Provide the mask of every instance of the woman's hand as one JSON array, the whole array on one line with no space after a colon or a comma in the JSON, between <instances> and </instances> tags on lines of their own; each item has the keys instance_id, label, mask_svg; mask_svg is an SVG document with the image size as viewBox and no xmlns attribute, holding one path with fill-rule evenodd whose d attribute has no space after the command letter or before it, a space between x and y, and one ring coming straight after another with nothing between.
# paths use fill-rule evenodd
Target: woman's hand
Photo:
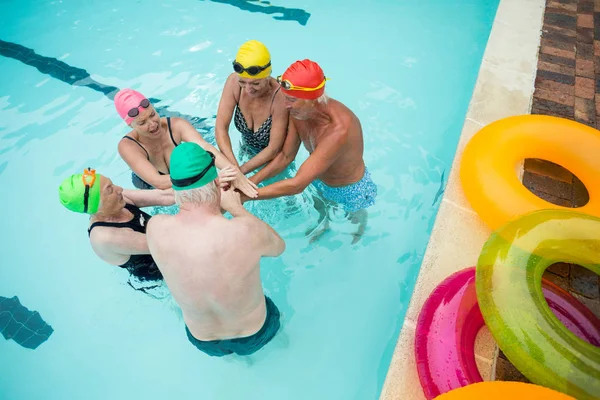
<instances>
[{"instance_id":1,"label":"woman's hand","mask_svg":"<svg viewBox=\"0 0 600 400\"><path fill-rule=\"evenodd\" d=\"M236 169L236 174L235 179L231 180L231 185L236 188L244 194L250 198L255 198L258 196L257 185L251 181L238 169Z\"/></svg>"},{"instance_id":2,"label":"woman's hand","mask_svg":"<svg viewBox=\"0 0 600 400\"><path fill-rule=\"evenodd\" d=\"M220 185L220 187L226 189L230 187L231 183L231 182L235 180L238 174L238 170L232 165L230 165L225 168L220 170L219 170L218 174Z\"/></svg>"}]
</instances>

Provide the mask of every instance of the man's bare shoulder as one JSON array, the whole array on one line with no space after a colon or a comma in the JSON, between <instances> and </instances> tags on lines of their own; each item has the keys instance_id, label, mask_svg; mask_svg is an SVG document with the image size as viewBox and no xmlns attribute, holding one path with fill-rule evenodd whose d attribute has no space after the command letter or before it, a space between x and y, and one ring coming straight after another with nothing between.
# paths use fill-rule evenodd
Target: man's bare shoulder
<instances>
[{"instance_id":1,"label":"man's bare shoulder","mask_svg":"<svg viewBox=\"0 0 600 400\"><path fill-rule=\"evenodd\" d=\"M244 216L240 216L232 218L227 220L230 225L238 227L241 229L245 228L249 228L255 226L259 221L257 218L252 215L242 215Z\"/></svg>"},{"instance_id":2,"label":"man's bare shoulder","mask_svg":"<svg viewBox=\"0 0 600 400\"><path fill-rule=\"evenodd\" d=\"M333 99L329 99L328 109L332 115L333 119L338 121L341 123L349 125L352 121L356 117L352 110L351 110L346 106L342 103Z\"/></svg>"},{"instance_id":3,"label":"man's bare shoulder","mask_svg":"<svg viewBox=\"0 0 600 400\"><path fill-rule=\"evenodd\" d=\"M241 216L230 219L228 221L230 232L236 236L243 237L253 237L255 233L263 228L262 221L256 217L251 215Z\"/></svg>"},{"instance_id":4,"label":"man's bare shoulder","mask_svg":"<svg viewBox=\"0 0 600 400\"><path fill-rule=\"evenodd\" d=\"M146 227L146 231L147 235L151 231L153 232L158 229L162 230L170 226L174 223L175 217L174 215L162 214L158 214L153 216L148 222Z\"/></svg>"}]
</instances>

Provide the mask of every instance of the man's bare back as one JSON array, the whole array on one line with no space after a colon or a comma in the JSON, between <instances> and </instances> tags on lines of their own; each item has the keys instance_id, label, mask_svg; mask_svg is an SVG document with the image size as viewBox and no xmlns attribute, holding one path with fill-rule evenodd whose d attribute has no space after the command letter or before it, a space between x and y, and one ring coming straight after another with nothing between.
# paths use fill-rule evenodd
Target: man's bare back
<instances>
[{"instance_id":1,"label":"man's bare back","mask_svg":"<svg viewBox=\"0 0 600 400\"><path fill-rule=\"evenodd\" d=\"M175 216L163 215L151 222L151 232L157 232L157 236L152 236L151 248L154 257L165 277L166 282L174 298L181 308L188 328L197 339L204 341L248 336L258 331L265 321L265 301L260 278L260 253L252 229L253 221L246 217L240 217L228 220L219 213L208 216L199 212L191 213L183 211Z\"/></svg>"},{"instance_id":2,"label":"man's bare back","mask_svg":"<svg viewBox=\"0 0 600 400\"><path fill-rule=\"evenodd\" d=\"M182 310L189 341L200 350L212 356L221 356L229 354L249 355L263 347L279 330L279 312L272 301L264 296L260 278L260 259L264 256L278 256L285 250L285 243L272 228L245 210L240 201L239 194L232 189L227 191L220 190L213 158L195 143L183 143L173 151L171 174L176 201L180 208L178 215L161 215L153 217L147 228L148 246L175 300ZM221 213L221 207L232 214L233 219L227 219Z\"/></svg>"},{"instance_id":3,"label":"man's bare back","mask_svg":"<svg viewBox=\"0 0 600 400\"><path fill-rule=\"evenodd\" d=\"M317 148L322 139L337 131L346 132L339 139L343 141L337 152L335 161L318 178L329 186L345 186L359 181L363 176L365 167L363 159L363 149L364 151L362 128L359 120L351 110L341 103L333 99L329 99L322 118L305 120L292 118L291 120L301 140L308 152L312 154Z\"/></svg>"}]
</instances>

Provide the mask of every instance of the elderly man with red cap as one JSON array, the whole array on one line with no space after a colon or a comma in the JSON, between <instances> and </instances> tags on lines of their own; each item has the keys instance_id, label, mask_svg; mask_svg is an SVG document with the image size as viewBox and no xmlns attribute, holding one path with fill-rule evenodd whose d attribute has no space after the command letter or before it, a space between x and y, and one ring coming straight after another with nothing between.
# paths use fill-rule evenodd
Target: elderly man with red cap
<instances>
[{"instance_id":1,"label":"elderly man with red cap","mask_svg":"<svg viewBox=\"0 0 600 400\"><path fill-rule=\"evenodd\" d=\"M329 98L325 93L326 78L320 66L314 62L306 59L294 63L277 79L282 88L287 107L290 111L290 122L283 150L264 168L252 177L251 181L257 184L277 174L287 167L295 158L302 142L310 154L293 178L283 180L258 189L258 199L266 199L301 193L308 185L313 184L328 204L336 203L343 207L351 221L360 225L354 236L353 244L358 241L365 229L367 216L366 208L374 204L377 193L377 187L372 180L363 160L363 134L359 119L353 112L339 101ZM327 207L323 207L319 224L328 217L326 211Z\"/></svg>"}]
</instances>

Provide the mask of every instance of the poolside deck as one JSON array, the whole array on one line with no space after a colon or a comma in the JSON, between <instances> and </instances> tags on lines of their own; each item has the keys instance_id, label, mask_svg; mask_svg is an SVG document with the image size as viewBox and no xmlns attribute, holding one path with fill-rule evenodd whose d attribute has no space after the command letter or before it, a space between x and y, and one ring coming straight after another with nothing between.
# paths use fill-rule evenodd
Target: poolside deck
<instances>
[{"instance_id":1,"label":"poolside deck","mask_svg":"<svg viewBox=\"0 0 600 400\"><path fill-rule=\"evenodd\" d=\"M425 399L417 376L413 344L417 318L424 302L433 289L450 274L476 264L480 250L491 233L470 206L463 193L458 176L459 165L463 149L471 137L485 125L508 116L531 113L561 116L600 128L600 47L600 0L501 0L480 70L447 185L415 288L381 396L381 400L396 399ZM587 202L587 192L579 180L569 172L551 163L540 160L526 160L521 172L524 185L537 195L553 203L571 207L581 206ZM578 266L564 263L552 266L544 276L569 291L596 314L600 316L599 277ZM476 345L476 359L484 380L526 380L500 352L488 331L485 327L480 333Z\"/></svg>"}]
</instances>

